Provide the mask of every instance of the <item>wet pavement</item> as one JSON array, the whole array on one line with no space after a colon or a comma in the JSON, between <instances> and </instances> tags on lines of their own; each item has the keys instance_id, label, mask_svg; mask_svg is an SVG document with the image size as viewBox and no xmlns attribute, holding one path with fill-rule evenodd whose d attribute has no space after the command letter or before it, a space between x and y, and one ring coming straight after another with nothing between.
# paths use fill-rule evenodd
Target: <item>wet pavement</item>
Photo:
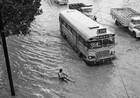
<instances>
[{"instance_id":1,"label":"wet pavement","mask_svg":"<svg viewBox=\"0 0 140 98\"><path fill-rule=\"evenodd\" d=\"M43 14L36 16L35 20L32 22L30 35L22 36L11 36L7 38L8 48L10 57L10 61L12 69L14 84L15 85L16 97L10 97L10 91L6 73L5 68L5 63L4 63L2 47L0 49L1 56L0 57L0 98L140 98L140 64L140 40L133 37L128 33L130 33L127 29L121 28L115 25L113 20L110 15L110 8L114 7L131 7L140 12L140 6L139 0L78 0L70 0L70 2L87 2L93 4L93 12L97 17L97 21L102 24L106 27L112 32L116 33L116 45L115 49L117 59L113 60L111 64L105 64L98 66L87 66L78 56L72 49L68 43L61 37L59 30L59 23L58 18L59 12L68 8L67 6L62 6L55 4L53 0L43 0L41 8L43 9ZM75 83L67 83L59 81L57 77L58 68L62 67L66 73L68 73L75 81Z\"/></svg>"}]
</instances>

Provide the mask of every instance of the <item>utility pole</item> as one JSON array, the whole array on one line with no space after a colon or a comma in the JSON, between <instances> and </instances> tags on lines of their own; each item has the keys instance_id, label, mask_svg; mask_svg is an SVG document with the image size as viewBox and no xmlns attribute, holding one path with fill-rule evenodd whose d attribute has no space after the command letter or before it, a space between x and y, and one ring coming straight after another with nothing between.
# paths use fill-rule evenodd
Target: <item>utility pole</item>
<instances>
[{"instance_id":1,"label":"utility pole","mask_svg":"<svg viewBox=\"0 0 140 98\"><path fill-rule=\"evenodd\" d=\"M1 7L4 5L0 4L0 32L2 44L4 53L5 59L7 70L9 82L11 91L11 96L15 96L15 92L12 78L11 70L9 58L8 53L6 41L5 35L3 31L4 27L4 25L2 19L2 12L3 8Z\"/></svg>"}]
</instances>

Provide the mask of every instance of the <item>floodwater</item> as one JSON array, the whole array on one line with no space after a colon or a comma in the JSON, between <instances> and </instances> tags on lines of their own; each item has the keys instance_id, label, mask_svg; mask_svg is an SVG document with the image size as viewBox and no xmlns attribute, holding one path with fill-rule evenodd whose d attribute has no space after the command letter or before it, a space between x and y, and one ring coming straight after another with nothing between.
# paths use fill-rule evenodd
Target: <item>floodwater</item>
<instances>
[{"instance_id":1,"label":"floodwater","mask_svg":"<svg viewBox=\"0 0 140 98\"><path fill-rule=\"evenodd\" d=\"M58 18L59 12L67 8L67 6L60 6L55 4L53 0L42 0L42 4L43 14L36 16L35 20L32 22L30 35L22 36L11 36L7 38L7 43L11 66L14 84L16 95L15 97L10 97L10 92L9 85L5 65L3 51L1 45L0 48L0 84L0 98L136 98L140 98L140 54L140 40L136 39L130 35L128 30L116 26L113 20L110 15L110 8L114 7L131 7L140 12L140 4L139 0L78 0L70 0L70 2L87 2L93 4L93 12L97 17L97 21L105 26L112 32L116 33L116 59L110 64L104 64L100 66L87 66L84 61L82 61L65 40L61 36L59 30L59 23ZM57 77L57 73L59 68L63 68L65 72L69 74L75 82L71 82L67 83L60 81Z\"/></svg>"}]
</instances>

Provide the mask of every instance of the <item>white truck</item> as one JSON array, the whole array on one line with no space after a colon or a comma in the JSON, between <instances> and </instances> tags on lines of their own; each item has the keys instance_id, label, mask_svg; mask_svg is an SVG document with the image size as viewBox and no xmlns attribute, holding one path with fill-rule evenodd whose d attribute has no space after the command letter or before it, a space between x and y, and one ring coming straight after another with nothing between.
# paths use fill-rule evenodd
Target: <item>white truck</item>
<instances>
[{"instance_id":1,"label":"white truck","mask_svg":"<svg viewBox=\"0 0 140 98\"><path fill-rule=\"evenodd\" d=\"M115 20L115 24L118 25L125 27L129 27L128 28L132 33L134 36L134 37L139 38L140 38L140 13L130 8L111 8L110 13L113 19Z\"/></svg>"}]
</instances>

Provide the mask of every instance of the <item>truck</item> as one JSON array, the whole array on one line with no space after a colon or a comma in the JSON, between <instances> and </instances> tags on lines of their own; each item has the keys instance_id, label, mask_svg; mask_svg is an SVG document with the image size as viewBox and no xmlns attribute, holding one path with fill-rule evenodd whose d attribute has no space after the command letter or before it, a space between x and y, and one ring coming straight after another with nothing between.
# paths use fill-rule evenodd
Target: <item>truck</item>
<instances>
[{"instance_id":1,"label":"truck","mask_svg":"<svg viewBox=\"0 0 140 98\"><path fill-rule=\"evenodd\" d=\"M112 17L115 21L115 24L121 26L126 27L133 33L131 33L134 37L139 38L140 38L140 13L131 8L111 8L110 13Z\"/></svg>"},{"instance_id":2,"label":"truck","mask_svg":"<svg viewBox=\"0 0 140 98\"><path fill-rule=\"evenodd\" d=\"M69 4L69 9L75 9L81 12L87 16L91 18L93 17L92 13L93 7L92 9L93 5L88 4L84 3L80 2L82 3L73 3Z\"/></svg>"}]
</instances>

